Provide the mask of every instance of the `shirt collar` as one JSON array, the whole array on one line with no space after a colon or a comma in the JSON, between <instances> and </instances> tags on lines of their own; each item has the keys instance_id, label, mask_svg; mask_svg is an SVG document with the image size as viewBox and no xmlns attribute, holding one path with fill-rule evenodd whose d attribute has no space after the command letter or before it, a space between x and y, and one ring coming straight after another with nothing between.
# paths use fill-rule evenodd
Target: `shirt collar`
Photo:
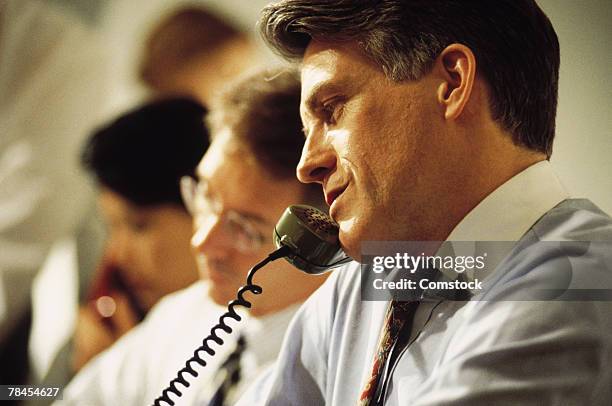
<instances>
[{"instance_id":1,"label":"shirt collar","mask_svg":"<svg viewBox=\"0 0 612 406\"><path fill-rule=\"evenodd\" d=\"M532 165L505 182L485 198L460 221L447 238L447 241L518 241L531 227L538 219L555 206L570 196L555 174L549 161L545 160Z\"/></svg>"},{"instance_id":2,"label":"shirt collar","mask_svg":"<svg viewBox=\"0 0 612 406\"><path fill-rule=\"evenodd\" d=\"M514 242L519 241L528 230L546 213L561 202L570 196L555 174L549 161L545 160L534 164L517 174L493 191L465 216L456 226L446 239L450 242L451 248L445 243L437 255L443 255L443 251L450 249L454 251L454 255L474 256L481 252L484 245L487 253L486 268L477 272L466 272L463 278L469 281L477 278L482 281L491 273L513 248L514 244L484 244L480 243L505 241ZM446 270L441 270L447 277L456 278L457 274L452 275ZM472 291L473 295L479 291ZM469 244L457 242L470 242Z\"/></svg>"}]
</instances>

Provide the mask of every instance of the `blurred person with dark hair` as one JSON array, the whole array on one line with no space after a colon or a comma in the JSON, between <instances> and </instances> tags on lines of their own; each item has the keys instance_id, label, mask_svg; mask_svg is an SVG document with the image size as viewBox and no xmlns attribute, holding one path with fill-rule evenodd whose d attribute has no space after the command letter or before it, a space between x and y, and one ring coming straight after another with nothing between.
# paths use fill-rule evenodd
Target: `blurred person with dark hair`
<instances>
[{"instance_id":1,"label":"blurred person with dark hair","mask_svg":"<svg viewBox=\"0 0 612 406\"><path fill-rule=\"evenodd\" d=\"M295 170L303 144L302 126L299 117L300 84L296 72L276 69L253 73L238 80L213 101L209 118L212 142L196 171L196 178L186 177L182 179L183 197L194 218L192 244L203 279L183 291L170 295L153 308L146 320L85 367L65 390L63 400L56 403L67 405L138 405L151 404L185 364L225 311L227 302L236 298L237 290L245 284L248 270L274 250L272 236L274 225L288 205L298 203L322 206L322 195L316 186L300 184L295 178ZM224 345L214 346L216 354L206 358L207 365L202 368L196 367L198 377L187 376L190 387L177 386L182 394L178 404L198 404L231 405L248 384L275 360L285 331L297 308L326 278L306 275L295 270L286 261L274 261L256 275L253 281L264 289L262 294L252 298L252 306L238 323L230 322L234 333L223 335ZM171 392L168 397L177 401Z\"/></svg>"},{"instance_id":2,"label":"blurred person with dark hair","mask_svg":"<svg viewBox=\"0 0 612 406\"><path fill-rule=\"evenodd\" d=\"M247 34L228 21L203 7L187 6L175 10L167 15L151 30L146 39L138 73L140 79L155 95L182 94L197 98L204 103L208 103L212 95L228 81L256 63L259 58L254 44Z\"/></svg>"},{"instance_id":3,"label":"blurred person with dark hair","mask_svg":"<svg viewBox=\"0 0 612 406\"><path fill-rule=\"evenodd\" d=\"M558 39L551 22L534 0L281 0L263 9L260 27L265 40L282 55L300 62L302 94L300 109L306 141L296 173L302 182L321 185L333 220L338 223L341 246L357 262L334 272L327 281L302 307L291 324L274 371L257 385L259 397L245 396L242 405L412 405L612 405L612 248L612 218L588 200L571 198L549 164L555 133L560 55ZM366 242L375 242L414 262L406 266L384 254L386 273L379 275L369 259L378 255ZM483 266L466 273L451 260L475 259L479 252ZM446 258L452 263L432 269L415 258ZM405 242L398 253L390 242ZM410 244L426 248L411 252ZM269 391L261 397L263 384Z\"/></svg>"},{"instance_id":4,"label":"blurred person with dark hair","mask_svg":"<svg viewBox=\"0 0 612 406\"><path fill-rule=\"evenodd\" d=\"M78 370L91 358L108 347L140 321L145 315L163 296L186 287L198 279L197 267L191 252L189 243L192 231L191 217L181 199L179 181L182 176L193 176L195 168L208 146L208 135L204 125L205 108L196 101L184 98L172 98L149 103L123 115L110 124L96 131L85 146L82 156L83 164L95 177L100 187L98 202L109 232L104 257L90 291L90 303L80 309L75 337L73 357L74 370Z\"/></svg>"}]
</instances>

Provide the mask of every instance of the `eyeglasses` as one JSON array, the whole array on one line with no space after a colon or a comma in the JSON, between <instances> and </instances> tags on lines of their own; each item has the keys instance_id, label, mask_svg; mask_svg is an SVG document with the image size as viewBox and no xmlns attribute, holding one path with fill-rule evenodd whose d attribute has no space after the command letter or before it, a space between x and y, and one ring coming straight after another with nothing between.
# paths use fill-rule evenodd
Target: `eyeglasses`
<instances>
[{"instance_id":1,"label":"eyeglasses","mask_svg":"<svg viewBox=\"0 0 612 406\"><path fill-rule=\"evenodd\" d=\"M223 213L222 207L218 200L212 198L209 191L206 183L196 181L192 176L183 176L180 180L180 190L183 201L188 211L192 216L195 219L213 216L218 216L221 223L224 228L231 237L232 244L240 251L247 253L256 251L260 249L265 240L264 236L257 228L254 221L243 215L233 210L228 210Z\"/></svg>"}]
</instances>

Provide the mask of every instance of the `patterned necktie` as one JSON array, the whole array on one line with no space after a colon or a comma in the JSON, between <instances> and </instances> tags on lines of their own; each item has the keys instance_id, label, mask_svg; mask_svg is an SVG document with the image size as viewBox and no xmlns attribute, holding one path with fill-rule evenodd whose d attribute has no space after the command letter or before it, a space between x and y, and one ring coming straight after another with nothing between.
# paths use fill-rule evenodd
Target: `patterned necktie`
<instances>
[{"instance_id":1,"label":"patterned necktie","mask_svg":"<svg viewBox=\"0 0 612 406\"><path fill-rule=\"evenodd\" d=\"M383 328L377 347L370 376L361 394L358 402L358 406L371 406L376 404L375 396L382 377L385 365L393 348L397 341L399 335L402 330L411 328L413 317L419 302L415 301L407 302L401 302L393 300L391 301L386 313Z\"/></svg>"},{"instance_id":2,"label":"patterned necktie","mask_svg":"<svg viewBox=\"0 0 612 406\"><path fill-rule=\"evenodd\" d=\"M246 344L243 336L241 335L238 339L234 350L220 367L217 376L221 376L221 381L217 389L209 402L209 406L223 406L230 390L239 382L241 373L240 368L240 362L241 356L245 349Z\"/></svg>"}]
</instances>

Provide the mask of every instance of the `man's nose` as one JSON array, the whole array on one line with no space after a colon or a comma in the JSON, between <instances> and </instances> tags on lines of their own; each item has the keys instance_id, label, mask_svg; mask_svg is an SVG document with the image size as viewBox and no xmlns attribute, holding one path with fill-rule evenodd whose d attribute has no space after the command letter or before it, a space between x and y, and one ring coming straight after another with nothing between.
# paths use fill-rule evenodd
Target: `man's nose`
<instances>
[{"instance_id":1,"label":"man's nose","mask_svg":"<svg viewBox=\"0 0 612 406\"><path fill-rule=\"evenodd\" d=\"M316 136L312 135L307 138L303 148L301 158L297 167L297 178L304 183L323 183L324 179L335 169L337 160L335 152L331 145L321 136Z\"/></svg>"},{"instance_id":2,"label":"man's nose","mask_svg":"<svg viewBox=\"0 0 612 406\"><path fill-rule=\"evenodd\" d=\"M203 217L194 216L194 233L191 239L191 245L195 252L200 254L204 254L217 257L225 255L232 245L231 239L225 229L223 221L223 217L216 214L209 214Z\"/></svg>"}]
</instances>

